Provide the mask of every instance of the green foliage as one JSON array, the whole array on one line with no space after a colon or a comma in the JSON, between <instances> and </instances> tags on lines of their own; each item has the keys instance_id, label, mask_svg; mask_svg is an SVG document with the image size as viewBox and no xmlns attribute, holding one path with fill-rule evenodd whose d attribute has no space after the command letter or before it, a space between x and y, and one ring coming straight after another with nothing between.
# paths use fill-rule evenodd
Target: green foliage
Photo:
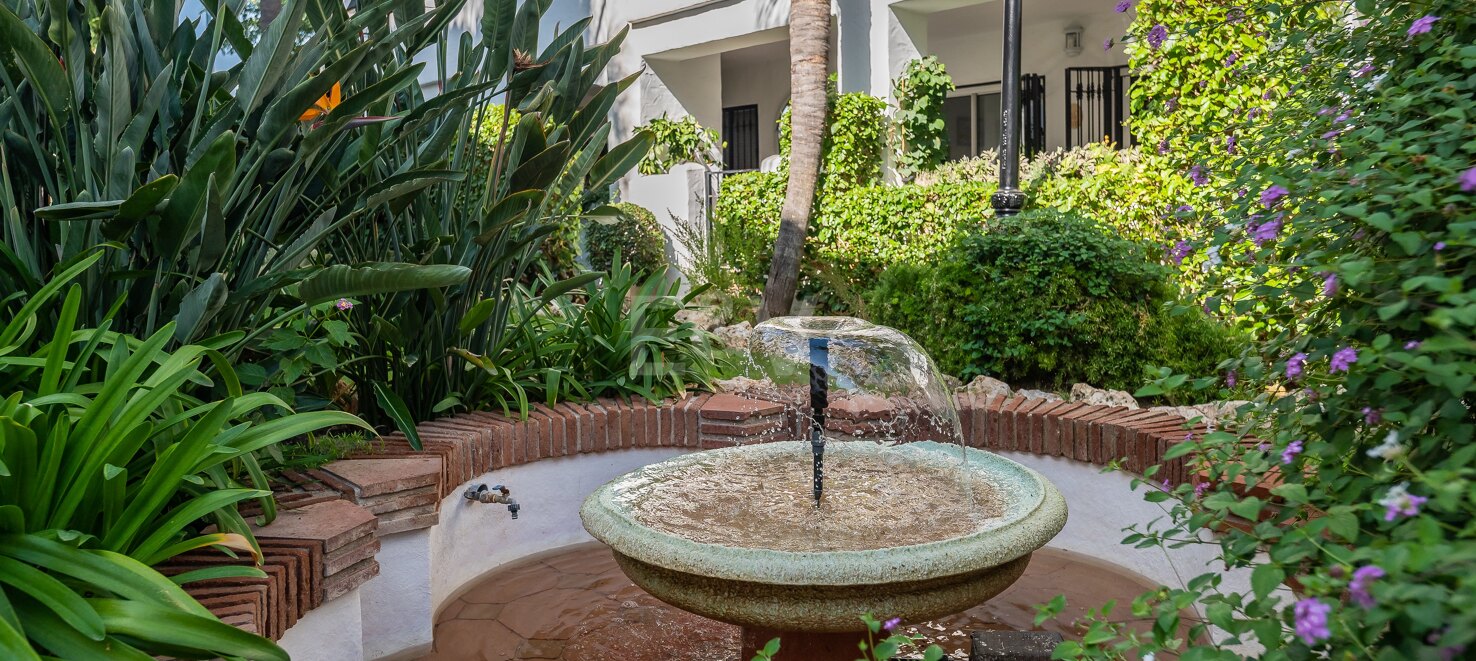
<instances>
[{"instance_id":1,"label":"green foliage","mask_svg":"<svg viewBox=\"0 0 1476 661\"><path fill-rule=\"evenodd\" d=\"M1206 491L1150 489L1148 499L1166 504L1169 519L1132 530L1125 542L1142 547L1181 545L1205 530L1221 531L1215 544L1226 567L1250 572L1250 590L1233 589L1215 572L1143 595L1132 604L1135 618L1164 620L1192 605L1209 620L1191 627L1191 636L1207 635L1210 624L1227 633L1226 645L1250 642L1267 650L1263 658L1466 658L1476 646L1476 577L1469 568L1476 551L1476 425L1468 405L1476 394L1471 283L1476 280L1476 143L1468 138L1476 132L1476 10L1464 0L1374 2L1351 2L1357 16L1325 16L1326 6L1254 2L1244 7L1251 20L1271 26L1276 51L1255 76L1299 84L1297 98L1259 118L1227 118L1246 139L1225 172L1209 242L1194 247L1220 255L1206 288L1211 307L1266 315L1271 333L1217 371L1165 375L1213 393L1231 373L1258 395L1245 426L1257 430L1264 444L1221 431L1172 448L1212 481ZM1204 658L1230 658L1229 649L1188 650L1166 630L1138 634L1099 619L1089 624L1106 634L1063 647L1062 655L1118 658L1148 651L1173 651ZM1189 36L1217 26L1186 16L1170 32ZM1233 484L1272 484L1271 497L1247 495ZM1326 609L1323 627L1296 611ZM1195 138L1190 154L1213 148ZM1296 594L1279 589L1295 580ZM1262 123L1278 130L1254 132Z\"/></svg>"},{"instance_id":2,"label":"green foliage","mask_svg":"<svg viewBox=\"0 0 1476 661\"><path fill-rule=\"evenodd\" d=\"M720 193L714 205L712 231L715 242L722 246L722 258L736 270L735 278L740 286L750 290L761 291L767 276L768 266L777 237L788 175L781 172L752 172L726 176L722 179Z\"/></svg>"},{"instance_id":3,"label":"green foliage","mask_svg":"<svg viewBox=\"0 0 1476 661\"><path fill-rule=\"evenodd\" d=\"M664 113L661 117L654 118L643 128L653 136L653 148L638 164L638 173L645 175L665 174L676 164L688 162L704 166L722 166L721 154L724 144L714 130L701 126L694 117L689 115L677 120L668 119Z\"/></svg>"},{"instance_id":4,"label":"green foliage","mask_svg":"<svg viewBox=\"0 0 1476 661\"><path fill-rule=\"evenodd\" d=\"M857 187L878 184L881 179L881 165L884 160L888 127L885 102L878 98L859 92L839 94L835 92L833 76L829 86L826 133L823 137L820 180L818 188L820 196ZM789 109L787 107L779 120L780 134L780 150L786 165L790 149L791 134Z\"/></svg>"},{"instance_id":5,"label":"green foliage","mask_svg":"<svg viewBox=\"0 0 1476 661\"><path fill-rule=\"evenodd\" d=\"M609 271L617 260L617 255L636 271L649 274L663 271L668 265L666 253L666 237L652 212L638 205L623 202L612 206L619 211L619 216L613 220L602 218L589 218L584 221L584 247L591 268L598 271Z\"/></svg>"},{"instance_id":6,"label":"green foliage","mask_svg":"<svg viewBox=\"0 0 1476 661\"><path fill-rule=\"evenodd\" d=\"M49 338L37 334L37 310L49 310L65 286L102 258L95 253L38 288L34 296L11 297L0 309L10 321L0 334L0 468L0 634L4 658L39 659L39 654L69 658L148 658L152 655L286 659L286 654L271 642L222 623L178 587L188 575L167 579L150 568L182 552L208 546L230 547L260 556L250 529L235 507L241 500L260 499L269 516L274 510L265 478L251 453L298 436L337 425L364 425L354 416L340 412L301 413L256 423L263 409L288 407L269 393L246 394L220 350L232 337L166 350L176 328L170 322L143 340L106 330L112 320L104 316L101 329L82 326L83 287L73 282L67 290ZM197 384L216 385L225 397L201 401L187 392ZM238 576L264 576L250 567L227 570ZM208 521L220 532L199 533Z\"/></svg>"},{"instance_id":7,"label":"green foliage","mask_svg":"<svg viewBox=\"0 0 1476 661\"><path fill-rule=\"evenodd\" d=\"M263 333L255 349L243 353L243 359L252 361L240 365L237 369L244 387L271 392L292 407L305 410L319 409L332 404L342 404L315 394L320 393L332 397L344 395L342 379L342 363L348 360L364 360L347 358L357 345L358 341L345 318L352 313L353 303L346 298L338 301L318 304L303 311L282 315L280 324ZM307 393L299 395L297 385L308 383Z\"/></svg>"},{"instance_id":8,"label":"green foliage","mask_svg":"<svg viewBox=\"0 0 1476 661\"><path fill-rule=\"evenodd\" d=\"M505 410L521 409L525 414L530 401L542 400L550 405L562 399L586 399L607 395L624 396L639 395L653 402L685 393L689 384L711 389L712 381L730 370L716 359L715 340L711 334L677 318L677 313L691 308L693 300L704 291L701 287L679 296L680 285L666 269L640 279L633 269L617 259L610 272L601 279L583 278L582 302L561 295L558 284L547 284L539 297L526 288L520 289L514 324L508 331L518 348L499 355L480 355L464 350L455 351L484 377L473 380L470 392L480 401L499 402Z\"/></svg>"},{"instance_id":9,"label":"green foliage","mask_svg":"<svg viewBox=\"0 0 1476 661\"><path fill-rule=\"evenodd\" d=\"M942 62L934 55L909 61L901 78L894 82L894 96L897 100L898 108L895 119L900 137L897 158L898 171L905 177L934 168L946 161L948 153L944 116L944 106L947 96L955 87Z\"/></svg>"},{"instance_id":10,"label":"green foliage","mask_svg":"<svg viewBox=\"0 0 1476 661\"><path fill-rule=\"evenodd\" d=\"M417 146L402 155L446 175L413 179L422 191L402 200L369 231L343 232L332 237L325 255L343 262L395 254L412 263L461 269L466 281L436 294L413 292L363 299L364 313L349 316L361 353L374 358L348 365L346 373L357 389L360 404L377 403L376 417L408 431L413 421L450 411L508 404L525 411L520 383L538 364L536 339L519 329L531 315L521 308L536 305L523 293L534 286L543 305L584 285L590 278L578 274L544 288L537 274L546 269L565 277L585 212L609 215L598 206L608 187L645 157L653 138L641 130L629 141L611 145L608 114L619 95L637 80L636 74L602 85L595 82L619 48L624 32L604 44L585 44L583 37L587 21L578 21L552 36L540 52L538 22L546 4L495 0L485 9L483 40L467 44L449 72L440 96L427 101L409 97L391 110L407 124L428 125ZM500 385L489 386L490 372L468 369L453 353L498 357ZM499 92L501 105L486 103Z\"/></svg>"},{"instance_id":11,"label":"green foliage","mask_svg":"<svg viewBox=\"0 0 1476 661\"><path fill-rule=\"evenodd\" d=\"M1172 316L1162 308L1178 294L1168 270L1150 261L1142 247L1083 217L1036 209L1011 218L992 219L980 230L969 234L931 266L902 265L886 271L868 295L868 314L875 322L896 327L918 339L944 370L969 378L982 373L1014 383L1058 389L1081 381L1113 388L1134 388L1145 380L1145 371L1153 366L1208 367L1231 352L1227 334L1197 313Z\"/></svg>"},{"instance_id":12,"label":"green foliage","mask_svg":"<svg viewBox=\"0 0 1476 661\"><path fill-rule=\"evenodd\" d=\"M457 101L440 103L447 113L405 114L405 102L420 99L416 78L423 66L411 58L435 39L460 6L453 2L393 29L383 17L395 0L362 3L352 18L338 1L319 0L285 3L282 14L254 45L245 39L233 11L181 22L178 3L144 0L58 4L24 0L0 6L1 129L6 153L0 165L0 231L6 250L0 262L0 290L34 292L50 273L100 245L110 246L82 283L85 320L94 324L119 300L114 329L147 336L173 320L177 344L267 322L271 311L319 301L300 301L291 288L319 276L331 235L372 225L402 210L408 195L459 175L420 155L431 134L461 116ZM330 301L375 281L373 292L444 286L466 279L465 269L399 264L393 280L370 273L390 252L339 258L338 273L314 289ZM304 122L302 116L337 88L343 103ZM242 58L238 64L217 70L217 54L228 43ZM313 37L295 44L300 29Z\"/></svg>"}]
</instances>

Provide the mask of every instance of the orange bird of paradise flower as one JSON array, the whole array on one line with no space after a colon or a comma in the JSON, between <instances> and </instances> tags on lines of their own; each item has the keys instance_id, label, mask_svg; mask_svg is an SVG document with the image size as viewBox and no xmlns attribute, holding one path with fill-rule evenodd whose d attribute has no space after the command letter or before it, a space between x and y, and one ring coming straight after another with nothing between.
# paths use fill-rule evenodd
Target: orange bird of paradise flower
<instances>
[{"instance_id":1,"label":"orange bird of paradise flower","mask_svg":"<svg viewBox=\"0 0 1476 661\"><path fill-rule=\"evenodd\" d=\"M342 97L341 83L334 83L330 91L315 102L313 106L301 114L300 121L313 121L320 120L341 103Z\"/></svg>"}]
</instances>

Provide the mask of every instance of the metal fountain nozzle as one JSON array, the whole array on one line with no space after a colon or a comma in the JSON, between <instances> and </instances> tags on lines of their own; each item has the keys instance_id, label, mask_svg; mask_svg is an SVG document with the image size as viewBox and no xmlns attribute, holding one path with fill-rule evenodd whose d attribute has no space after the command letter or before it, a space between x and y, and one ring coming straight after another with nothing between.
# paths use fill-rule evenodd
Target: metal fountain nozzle
<instances>
[{"instance_id":1,"label":"metal fountain nozzle","mask_svg":"<svg viewBox=\"0 0 1476 661\"><path fill-rule=\"evenodd\" d=\"M463 495L467 500L490 504L503 504L507 506L512 519L517 519L520 508L520 504L514 499L510 497L510 489L500 484L489 487L484 484L473 484L467 488Z\"/></svg>"},{"instance_id":2,"label":"metal fountain nozzle","mask_svg":"<svg viewBox=\"0 0 1476 661\"><path fill-rule=\"evenodd\" d=\"M824 434L825 422L825 411L828 407L829 338L818 337L809 339L811 420L812 422L810 435L813 457L813 498L818 509L823 493L823 459L825 440Z\"/></svg>"}]
</instances>

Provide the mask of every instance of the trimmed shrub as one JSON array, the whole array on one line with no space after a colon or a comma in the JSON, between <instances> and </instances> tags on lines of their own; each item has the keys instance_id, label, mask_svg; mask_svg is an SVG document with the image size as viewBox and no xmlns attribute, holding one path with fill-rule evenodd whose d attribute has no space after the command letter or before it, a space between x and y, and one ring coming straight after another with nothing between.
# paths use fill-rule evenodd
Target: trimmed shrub
<instances>
[{"instance_id":1,"label":"trimmed shrub","mask_svg":"<svg viewBox=\"0 0 1476 661\"><path fill-rule=\"evenodd\" d=\"M1020 385L1060 389L1078 381L1113 388L1134 389L1148 380L1148 369L1160 366L1209 369L1230 353L1233 345L1229 333L1195 310L1172 315L1164 305L1178 298L1171 270L1153 262L1141 244L1122 238L1107 227L1078 215L1048 210L1032 210L1015 217L990 219L983 229L969 233L929 266L899 265L887 270L867 293L868 315L873 321L895 327L919 339L945 370L968 378L984 373Z\"/></svg>"},{"instance_id":2,"label":"trimmed shrub","mask_svg":"<svg viewBox=\"0 0 1476 661\"><path fill-rule=\"evenodd\" d=\"M622 214L618 220L608 223L585 220L583 236L584 247L591 269L598 271L609 271L614 263L616 253L622 256L622 260L637 272L654 273L667 267L666 238L653 213L641 206L626 201L614 205Z\"/></svg>"}]
</instances>

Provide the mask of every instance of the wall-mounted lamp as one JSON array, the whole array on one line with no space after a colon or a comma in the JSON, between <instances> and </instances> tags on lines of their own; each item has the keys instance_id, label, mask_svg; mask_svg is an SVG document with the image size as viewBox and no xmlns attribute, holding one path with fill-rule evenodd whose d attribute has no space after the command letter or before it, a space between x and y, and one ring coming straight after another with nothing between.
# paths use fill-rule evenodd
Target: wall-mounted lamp
<instances>
[{"instance_id":1,"label":"wall-mounted lamp","mask_svg":"<svg viewBox=\"0 0 1476 661\"><path fill-rule=\"evenodd\" d=\"M1065 29L1065 52L1067 56L1073 57L1079 55L1083 50L1083 40L1084 30L1081 26L1072 24Z\"/></svg>"}]
</instances>

